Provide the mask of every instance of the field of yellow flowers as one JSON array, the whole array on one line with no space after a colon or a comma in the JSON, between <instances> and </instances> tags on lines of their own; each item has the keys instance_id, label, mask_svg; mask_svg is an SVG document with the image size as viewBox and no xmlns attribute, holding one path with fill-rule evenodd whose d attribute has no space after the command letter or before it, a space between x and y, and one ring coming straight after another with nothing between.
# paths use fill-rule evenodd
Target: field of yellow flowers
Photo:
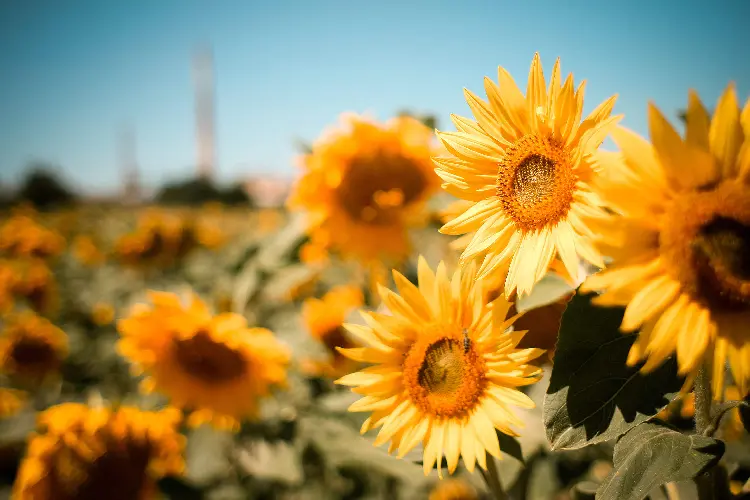
<instances>
[{"instance_id":1,"label":"field of yellow flowers","mask_svg":"<svg viewBox=\"0 0 750 500\"><path fill-rule=\"evenodd\" d=\"M668 499L747 498L750 493L750 278L750 102L742 108L729 85L711 117L695 94L690 94L684 140L654 105L649 108L651 142L618 125L613 96L582 117L584 86L562 79L558 60L548 83L535 55L525 96L501 66L497 82L485 80L487 101L465 90L475 120L451 115L456 132L432 131L415 118L403 115L383 123L360 115L345 115L300 158L300 173L285 208L254 210L211 204L199 208L88 206L44 213L19 205L0 219L0 484L0 493L20 499L422 499ZM621 151L613 153L598 148L611 135Z\"/></svg>"}]
</instances>

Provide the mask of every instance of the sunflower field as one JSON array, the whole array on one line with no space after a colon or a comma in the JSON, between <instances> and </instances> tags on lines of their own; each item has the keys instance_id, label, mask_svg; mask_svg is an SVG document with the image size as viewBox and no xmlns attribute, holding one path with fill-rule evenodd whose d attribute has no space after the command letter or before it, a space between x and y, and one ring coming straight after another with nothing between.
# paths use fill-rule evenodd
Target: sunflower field
<instances>
[{"instance_id":1,"label":"sunflower field","mask_svg":"<svg viewBox=\"0 0 750 500\"><path fill-rule=\"evenodd\" d=\"M750 499L750 101L742 106L730 84L710 114L695 93L689 94L683 136L653 104L648 107L650 139L625 129L612 96L583 117L585 83L562 75L559 59L547 80L535 54L524 93L504 67L484 82L484 97L464 91L474 119L451 115L455 131L434 130L407 114L385 121L347 113L300 155L298 175L285 207L256 209L209 204L202 207L81 205L49 212L16 205L0 219L0 495L16 499L346 499L461 500L496 499ZM608 136L618 145L615 152L600 149Z\"/></svg>"}]
</instances>

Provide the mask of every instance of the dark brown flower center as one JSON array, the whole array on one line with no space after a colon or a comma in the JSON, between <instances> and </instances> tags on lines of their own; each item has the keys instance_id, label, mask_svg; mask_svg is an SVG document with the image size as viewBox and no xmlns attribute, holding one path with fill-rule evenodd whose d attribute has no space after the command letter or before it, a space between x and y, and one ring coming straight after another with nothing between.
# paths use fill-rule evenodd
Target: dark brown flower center
<instances>
[{"instance_id":1,"label":"dark brown flower center","mask_svg":"<svg viewBox=\"0 0 750 500\"><path fill-rule=\"evenodd\" d=\"M399 208L405 206L419 198L426 187L426 179L420 168L409 158L396 154L380 152L374 155L354 158L349 165L337 190L337 196L340 206L353 220L363 223L375 225L387 225L395 222L398 216Z\"/></svg>"},{"instance_id":2,"label":"dark brown flower center","mask_svg":"<svg viewBox=\"0 0 750 500\"><path fill-rule=\"evenodd\" d=\"M237 352L224 344L216 342L205 332L199 332L187 340L176 340L173 345L176 358L187 373L208 383L220 384L239 377L246 371L246 364L244 358Z\"/></svg>"},{"instance_id":3,"label":"dark brown flower center","mask_svg":"<svg viewBox=\"0 0 750 500\"><path fill-rule=\"evenodd\" d=\"M693 245L695 264L698 276L698 287L700 295L715 309L732 310L750 310L750 226L729 218L717 217L708 224L702 227Z\"/></svg>"},{"instance_id":4,"label":"dark brown flower center","mask_svg":"<svg viewBox=\"0 0 750 500\"><path fill-rule=\"evenodd\" d=\"M147 475L147 469L151 453L151 449L148 443L139 442L132 439L118 439L114 437L99 435L91 439L106 439L106 451L92 462L69 447L63 446L54 456L49 475L53 497L62 500L99 500L103 499L120 500L139 500L144 498L144 492L150 480Z\"/></svg>"},{"instance_id":5,"label":"dark brown flower center","mask_svg":"<svg viewBox=\"0 0 750 500\"><path fill-rule=\"evenodd\" d=\"M443 339L430 346L425 353L423 364L419 372L419 382L421 386L432 394L450 396L456 393L462 385L462 379L464 364L462 347L455 340Z\"/></svg>"},{"instance_id":6,"label":"dark brown flower center","mask_svg":"<svg viewBox=\"0 0 750 500\"><path fill-rule=\"evenodd\" d=\"M572 169L570 153L564 146L557 143L552 139L530 134L521 138L508 149L504 158L498 167L497 192L505 211L522 230L529 231L537 230L555 223L565 217L573 200L573 194L577 178Z\"/></svg>"},{"instance_id":7,"label":"dark brown flower center","mask_svg":"<svg viewBox=\"0 0 750 500\"><path fill-rule=\"evenodd\" d=\"M343 327L337 327L326 332L320 337L327 350L332 353L335 358L343 357L343 355L336 350L336 347L348 348L355 347L346 335Z\"/></svg>"},{"instance_id":8,"label":"dark brown flower center","mask_svg":"<svg viewBox=\"0 0 750 500\"><path fill-rule=\"evenodd\" d=\"M55 370L59 367L60 361L59 357L53 346L46 342L40 339L30 338L24 338L14 344L11 349L10 356L16 366L16 370L20 373L30 373L50 372Z\"/></svg>"}]
</instances>

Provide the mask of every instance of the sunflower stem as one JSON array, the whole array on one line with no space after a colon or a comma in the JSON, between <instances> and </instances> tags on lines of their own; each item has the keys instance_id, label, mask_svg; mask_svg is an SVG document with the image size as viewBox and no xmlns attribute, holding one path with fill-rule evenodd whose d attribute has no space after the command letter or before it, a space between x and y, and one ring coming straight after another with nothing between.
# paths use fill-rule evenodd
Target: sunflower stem
<instances>
[{"instance_id":1,"label":"sunflower stem","mask_svg":"<svg viewBox=\"0 0 750 500\"><path fill-rule=\"evenodd\" d=\"M695 405L695 424L696 432L702 435L710 429L711 421L711 412L712 396L710 379L708 370L705 363L700 366L694 383Z\"/></svg>"},{"instance_id":2,"label":"sunflower stem","mask_svg":"<svg viewBox=\"0 0 750 500\"><path fill-rule=\"evenodd\" d=\"M488 454L487 455L487 473L482 475L488 487L496 500L508 500L508 496L503 489L494 457Z\"/></svg>"}]
</instances>

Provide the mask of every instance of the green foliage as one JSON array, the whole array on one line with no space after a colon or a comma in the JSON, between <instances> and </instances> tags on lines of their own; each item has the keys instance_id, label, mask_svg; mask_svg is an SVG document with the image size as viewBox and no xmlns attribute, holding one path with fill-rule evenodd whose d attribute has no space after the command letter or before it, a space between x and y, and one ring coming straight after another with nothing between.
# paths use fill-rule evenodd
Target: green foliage
<instances>
[{"instance_id":1,"label":"green foliage","mask_svg":"<svg viewBox=\"0 0 750 500\"><path fill-rule=\"evenodd\" d=\"M724 443L713 438L697 435L685 435L668 427L653 423L645 423L634 428L618 441L614 450L614 467L611 473L599 487L596 498L603 500L639 500L646 497L654 488L666 483L691 479L703 473L718 463L724 451Z\"/></svg>"},{"instance_id":2,"label":"green foliage","mask_svg":"<svg viewBox=\"0 0 750 500\"><path fill-rule=\"evenodd\" d=\"M420 114L407 110L403 110L398 113L398 116L409 116L414 118L422 122L427 128L434 129L438 127L438 122L436 116L431 114Z\"/></svg>"},{"instance_id":3,"label":"green foliage","mask_svg":"<svg viewBox=\"0 0 750 500\"><path fill-rule=\"evenodd\" d=\"M168 205L198 206L210 202L217 202L229 205L252 205L252 201L241 185L236 184L226 189L222 189L214 184L210 179L200 177L168 184L161 189L156 196L156 202Z\"/></svg>"},{"instance_id":4,"label":"green foliage","mask_svg":"<svg viewBox=\"0 0 750 500\"><path fill-rule=\"evenodd\" d=\"M616 438L649 418L665 407L682 385L682 381L676 374L676 363L672 359L648 375L639 372L639 366L627 367L626 358L637 335L618 332L624 312L622 308L601 308L591 305L591 295L579 295L572 299L563 315L552 373L544 404L544 421L547 437L553 449L573 449Z\"/></svg>"},{"instance_id":5,"label":"green foliage","mask_svg":"<svg viewBox=\"0 0 750 500\"><path fill-rule=\"evenodd\" d=\"M23 182L17 194L18 201L26 202L30 203L39 209L46 210L66 206L74 202L77 197L70 188L69 189L47 164L38 163L34 164L29 167L29 172Z\"/></svg>"}]
</instances>

